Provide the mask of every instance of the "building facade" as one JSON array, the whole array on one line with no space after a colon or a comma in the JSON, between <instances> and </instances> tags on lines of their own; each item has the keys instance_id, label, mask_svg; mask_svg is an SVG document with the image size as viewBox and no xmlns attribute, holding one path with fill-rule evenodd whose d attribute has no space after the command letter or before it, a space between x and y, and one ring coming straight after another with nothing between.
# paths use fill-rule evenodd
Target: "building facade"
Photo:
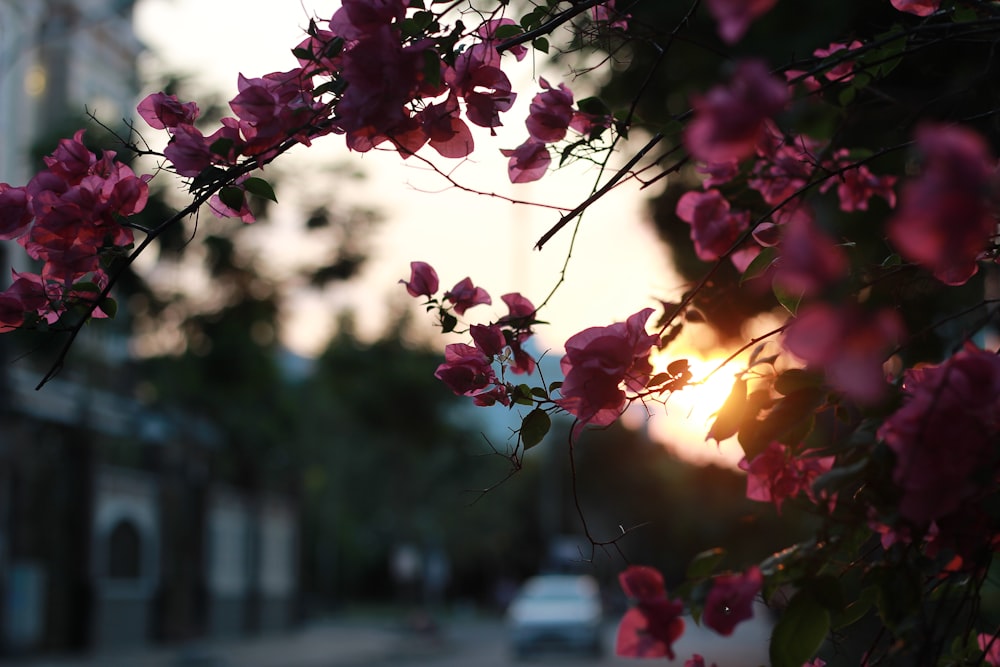
<instances>
[{"instance_id":1,"label":"building facade","mask_svg":"<svg viewBox=\"0 0 1000 667\"><path fill-rule=\"evenodd\" d=\"M72 365L38 392L34 388L45 369L33 351L0 334L0 656L45 651L98 651L207 636L232 636L288 627L296 618L298 567L298 511L289 497L223 485L212 479L210 460L225 438L214 425L162 407L154 411L138 400L129 366L127 317L92 328L75 343ZM22 185L36 172L40 145L66 135L87 110L111 126L133 116L138 90L136 62L143 48L132 29L133 0L0 0L0 182ZM30 268L20 249L0 241L0 289L8 283L11 269Z\"/></svg>"}]
</instances>

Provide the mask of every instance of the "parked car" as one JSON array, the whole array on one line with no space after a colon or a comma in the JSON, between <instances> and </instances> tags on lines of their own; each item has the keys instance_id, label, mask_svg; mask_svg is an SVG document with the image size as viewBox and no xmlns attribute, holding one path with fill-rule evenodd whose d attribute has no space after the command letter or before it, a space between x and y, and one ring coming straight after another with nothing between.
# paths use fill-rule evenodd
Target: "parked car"
<instances>
[{"instance_id":1,"label":"parked car","mask_svg":"<svg viewBox=\"0 0 1000 667\"><path fill-rule=\"evenodd\" d=\"M602 631L603 611L599 588L595 579L587 575L547 574L531 578L521 587L508 608L507 621L511 650L516 657L523 658L536 651L557 649L585 652L598 657L602 652Z\"/></svg>"}]
</instances>

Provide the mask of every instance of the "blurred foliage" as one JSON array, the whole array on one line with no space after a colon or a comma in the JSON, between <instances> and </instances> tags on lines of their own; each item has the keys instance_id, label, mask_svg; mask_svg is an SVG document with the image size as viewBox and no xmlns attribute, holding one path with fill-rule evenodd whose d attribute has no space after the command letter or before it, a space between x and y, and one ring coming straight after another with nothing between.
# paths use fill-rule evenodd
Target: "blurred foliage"
<instances>
[{"instance_id":1,"label":"blurred foliage","mask_svg":"<svg viewBox=\"0 0 1000 667\"><path fill-rule=\"evenodd\" d=\"M811 5L825 20L809 21L796 3L783 2L757 20L744 39L730 47L715 37L715 24L702 5L685 19L693 3L620 3L633 17L629 24L639 39L578 42L579 52L563 55L562 59L582 63L596 52L615 61L614 76L602 83L599 96L621 117L631 118L633 134L665 133L663 166L673 165L683 154L669 152L680 144L681 122L690 111L692 96L706 93L706 82L724 80L737 59L762 58L773 68L809 68L813 46L844 38L873 39L908 23L908 17L886 2L872 3L865 0L821 0ZM782 127L829 142L830 146L877 151L909 142L917 119L960 120L991 138L1000 135L1000 119L992 111L1000 89L991 39L966 39L957 50L944 33L913 34L906 57L887 76L851 91L850 106L837 102L847 86L831 85L822 95L835 103L828 106L797 104L779 120ZM649 202L649 214L679 273L693 284L705 275L712 265L695 257L689 226L674 215L678 198L702 180L690 163L663 181ZM745 320L777 306L766 285L757 291L737 288L739 275L727 261L714 273L708 289L701 292L693 303L723 337L738 343ZM859 241L851 247L857 265L881 263L891 252L882 241L882 222L889 208L879 199L869 211L840 215L834 193L810 194L820 224L831 235ZM923 332L934 313L956 311L981 295L981 281L972 281L959 297L912 271L901 276L884 294L898 303L905 300L909 331ZM723 193L736 209L750 210L755 220L769 209L755 192L722 187ZM907 173L915 156L903 149L881 156L870 165L878 173ZM908 350L914 359L939 356L949 333L920 334ZM860 257L862 251L881 253L878 257Z\"/></svg>"}]
</instances>

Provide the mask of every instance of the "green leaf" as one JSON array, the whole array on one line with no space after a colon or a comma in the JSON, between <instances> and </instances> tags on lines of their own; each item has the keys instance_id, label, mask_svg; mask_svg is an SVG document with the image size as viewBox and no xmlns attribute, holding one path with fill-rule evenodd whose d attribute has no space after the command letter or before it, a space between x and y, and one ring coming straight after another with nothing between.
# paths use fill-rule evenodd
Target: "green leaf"
<instances>
[{"instance_id":1,"label":"green leaf","mask_svg":"<svg viewBox=\"0 0 1000 667\"><path fill-rule=\"evenodd\" d=\"M787 291L777 284L772 284L772 290L780 305L781 305L793 315L796 314L803 297L802 293L795 294Z\"/></svg>"},{"instance_id":2,"label":"green leaf","mask_svg":"<svg viewBox=\"0 0 1000 667\"><path fill-rule=\"evenodd\" d=\"M219 197L223 204L232 209L238 211L242 209L245 201L245 193L240 187L228 186L221 189L219 193Z\"/></svg>"},{"instance_id":3,"label":"green leaf","mask_svg":"<svg viewBox=\"0 0 1000 667\"><path fill-rule=\"evenodd\" d=\"M699 553L693 557L686 570L686 580L702 579L711 576L726 555L726 551L720 548L713 548Z\"/></svg>"},{"instance_id":4,"label":"green leaf","mask_svg":"<svg viewBox=\"0 0 1000 667\"><path fill-rule=\"evenodd\" d=\"M99 303L99 308L106 314L108 318L113 319L115 318L118 311L118 305L116 301L110 297L106 297Z\"/></svg>"},{"instance_id":5,"label":"green leaf","mask_svg":"<svg viewBox=\"0 0 1000 667\"><path fill-rule=\"evenodd\" d=\"M757 277L763 274L770 266L777 257L777 252L775 248L771 247L766 247L755 257L747 267L740 279L740 284Z\"/></svg>"},{"instance_id":6,"label":"green leaf","mask_svg":"<svg viewBox=\"0 0 1000 667\"><path fill-rule=\"evenodd\" d=\"M522 405L534 405L531 388L526 384L519 384L515 389L514 399L515 403Z\"/></svg>"},{"instance_id":7,"label":"green leaf","mask_svg":"<svg viewBox=\"0 0 1000 667\"><path fill-rule=\"evenodd\" d=\"M244 189L254 195L271 201L277 203L276 195L271 185L264 179L256 177L251 177L246 179L243 183Z\"/></svg>"},{"instance_id":8,"label":"green leaf","mask_svg":"<svg viewBox=\"0 0 1000 667\"><path fill-rule=\"evenodd\" d=\"M742 378L737 378L725 402L718 412L716 418L705 439L713 439L717 442L722 442L737 433L747 413L747 381Z\"/></svg>"},{"instance_id":9,"label":"green leaf","mask_svg":"<svg viewBox=\"0 0 1000 667\"><path fill-rule=\"evenodd\" d=\"M457 325L458 321L456 317L449 313L442 310L441 313L441 324L443 333L449 333L453 331Z\"/></svg>"},{"instance_id":10,"label":"green leaf","mask_svg":"<svg viewBox=\"0 0 1000 667\"><path fill-rule=\"evenodd\" d=\"M98 293L102 290L98 285L92 282L86 281L75 283L72 286L72 291L79 292L93 292Z\"/></svg>"},{"instance_id":11,"label":"green leaf","mask_svg":"<svg viewBox=\"0 0 1000 667\"><path fill-rule=\"evenodd\" d=\"M234 146L234 140L227 138L219 138L210 145L209 148L210 152L216 155L223 156L228 156Z\"/></svg>"},{"instance_id":12,"label":"green leaf","mask_svg":"<svg viewBox=\"0 0 1000 667\"><path fill-rule=\"evenodd\" d=\"M611 114L609 107L599 98L594 96L582 99L577 102L577 107L580 111L597 116L607 116Z\"/></svg>"},{"instance_id":13,"label":"green leaf","mask_svg":"<svg viewBox=\"0 0 1000 667\"><path fill-rule=\"evenodd\" d=\"M525 450L529 449L540 443L551 427L551 420L548 414L542 408L537 408L526 416L522 422L520 433L522 442Z\"/></svg>"},{"instance_id":14,"label":"green leaf","mask_svg":"<svg viewBox=\"0 0 1000 667\"><path fill-rule=\"evenodd\" d=\"M787 396L802 389L820 387L823 381L823 375L818 373L796 368L792 368L783 372L775 379L774 386L774 390L780 394Z\"/></svg>"},{"instance_id":15,"label":"green leaf","mask_svg":"<svg viewBox=\"0 0 1000 667\"><path fill-rule=\"evenodd\" d=\"M548 54L550 47L549 42L545 37L541 37L532 41L532 45L534 49L542 52Z\"/></svg>"},{"instance_id":16,"label":"green leaf","mask_svg":"<svg viewBox=\"0 0 1000 667\"><path fill-rule=\"evenodd\" d=\"M847 604L842 611L833 615L831 625L833 629L840 629L852 625L862 619L872 607L875 601L876 595L876 591L874 587L869 587L862 590L857 600Z\"/></svg>"},{"instance_id":17,"label":"green leaf","mask_svg":"<svg viewBox=\"0 0 1000 667\"><path fill-rule=\"evenodd\" d=\"M563 383L562 381L556 381L549 384L549 392L552 393L561 388L561 387Z\"/></svg>"},{"instance_id":18,"label":"green leaf","mask_svg":"<svg viewBox=\"0 0 1000 667\"><path fill-rule=\"evenodd\" d=\"M814 656L822 644L830 629L830 612L816 600L813 595L805 591L800 591L791 601L776 625L772 634L770 646L771 667L800 667Z\"/></svg>"},{"instance_id":19,"label":"green leaf","mask_svg":"<svg viewBox=\"0 0 1000 667\"><path fill-rule=\"evenodd\" d=\"M495 30L494 35L496 39L501 41L511 39L524 33L520 26L513 24L506 24L501 26L500 26Z\"/></svg>"},{"instance_id":20,"label":"green leaf","mask_svg":"<svg viewBox=\"0 0 1000 667\"><path fill-rule=\"evenodd\" d=\"M292 49L292 53L297 59L305 61L314 61L314 56L311 50L299 47Z\"/></svg>"}]
</instances>

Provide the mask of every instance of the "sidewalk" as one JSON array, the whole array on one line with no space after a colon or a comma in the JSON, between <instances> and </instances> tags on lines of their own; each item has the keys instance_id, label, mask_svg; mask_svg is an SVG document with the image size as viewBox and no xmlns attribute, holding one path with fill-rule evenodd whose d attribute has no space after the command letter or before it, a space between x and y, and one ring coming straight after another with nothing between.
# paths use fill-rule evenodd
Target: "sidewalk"
<instances>
[{"instance_id":1,"label":"sidewalk","mask_svg":"<svg viewBox=\"0 0 1000 667\"><path fill-rule=\"evenodd\" d=\"M403 655L426 654L447 650L447 642L439 637L418 634L399 628L383 628L357 622L327 621L276 635L227 641L200 641L182 645L153 646L146 648L85 655L30 657L10 661L11 667L326 667L372 665Z\"/></svg>"}]
</instances>

